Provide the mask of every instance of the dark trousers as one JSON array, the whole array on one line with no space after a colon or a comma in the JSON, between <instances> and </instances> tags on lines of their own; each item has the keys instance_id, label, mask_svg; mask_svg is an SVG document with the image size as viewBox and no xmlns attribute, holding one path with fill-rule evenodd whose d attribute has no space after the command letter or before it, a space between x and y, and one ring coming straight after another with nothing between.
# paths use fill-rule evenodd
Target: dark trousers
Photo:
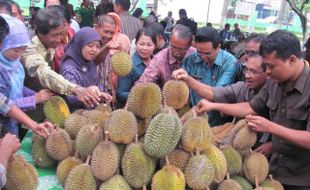
<instances>
[{"instance_id":1,"label":"dark trousers","mask_svg":"<svg viewBox=\"0 0 310 190\"><path fill-rule=\"evenodd\" d=\"M285 190L310 190L310 186L299 186L287 185L283 185Z\"/></svg>"}]
</instances>

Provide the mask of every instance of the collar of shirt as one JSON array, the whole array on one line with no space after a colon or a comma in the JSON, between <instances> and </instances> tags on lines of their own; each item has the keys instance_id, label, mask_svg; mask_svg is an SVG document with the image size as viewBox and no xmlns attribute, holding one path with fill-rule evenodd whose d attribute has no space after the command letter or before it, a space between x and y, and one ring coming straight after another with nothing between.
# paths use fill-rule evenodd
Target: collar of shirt
<instances>
[{"instance_id":1,"label":"collar of shirt","mask_svg":"<svg viewBox=\"0 0 310 190\"><path fill-rule=\"evenodd\" d=\"M213 63L218 66L221 66L222 68L223 64L223 52L224 54L223 50L219 50L219 51L216 57L214 62ZM195 54L194 63L198 63L196 64L200 63L198 64L202 63L202 61L198 53L196 51ZM213 64L212 65L213 67Z\"/></svg>"},{"instance_id":2,"label":"collar of shirt","mask_svg":"<svg viewBox=\"0 0 310 190\"><path fill-rule=\"evenodd\" d=\"M178 64L184 61L184 60L187 56L193 54L191 53L196 52L196 49L195 48L191 46L187 51L185 56L184 57L182 61L179 61L175 59L172 55L170 48L168 47L165 49L161 51L165 51L166 50L168 55L169 56L167 56L169 60L169 64L173 64L177 63Z\"/></svg>"},{"instance_id":3,"label":"collar of shirt","mask_svg":"<svg viewBox=\"0 0 310 190\"><path fill-rule=\"evenodd\" d=\"M308 78L310 73L309 72L310 70L308 66L304 65L304 67L296 82L294 86L294 88L300 92L301 93L303 93L305 88L306 82Z\"/></svg>"},{"instance_id":4,"label":"collar of shirt","mask_svg":"<svg viewBox=\"0 0 310 190\"><path fill-rule=\"evenodd\" d=\"M141 65L145 65L144 64L143 60L142 60L137 52L136 51L132 57L132 59L133 65L137 66Z\"/></svg>"},{"instance_id":5,"label":"collar of shirt","mask_svg":"<svg viewBox=\"0 0 310 190\"><path fill-rule=\"evenodd\" d=\"M119 14L120 18L122 16L131 16L129 12L123 12Z\"/></svg>"}]
</instances>

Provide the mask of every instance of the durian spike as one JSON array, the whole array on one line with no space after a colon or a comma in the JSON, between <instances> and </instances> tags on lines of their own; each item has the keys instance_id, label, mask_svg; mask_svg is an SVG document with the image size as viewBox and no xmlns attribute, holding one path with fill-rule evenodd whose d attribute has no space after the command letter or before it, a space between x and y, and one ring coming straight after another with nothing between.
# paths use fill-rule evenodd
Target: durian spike
<instances>
[{"instance_id":1,"label":"durian spike","mask_svg":"<svg viewBox=\"0 0 310 190\"><path fill-rule=\"evenodd\" d=\"M167 155L166 157L165 155L166 165L170 165L169 159Z\"/></svg>"},{"instance_id":2,"label":"durian spike","mask_svg":"<svg viewBox=\"0 0 310 190\"><path fill-rule=\"evenodd\" d=\"M199 157L200 153L199 148L197 148L196 151L196 155L198 155Z\"/></svg>"},{"instance_id":3,"label":"durian spike","mask_svg":"<svg viewBox=\"0 0 310 190\"><path fill-rule=\"evenodd\" d=\"M87 159L85 163L87 165L89 165L91 157L91 155L88 155Z\"/></svg>"},{"instance_id":4,"label":"durian spike","mask_svg":"<svg viewBox=\"0 0 310 190\"><path fill-rule=\"evenodd\" d=\"M143 186L143 190L147 190L147 188L145 184Z\"/></svg>"},{"instance_id":5,"label":"durian spike","mask_svg":"<svg viewBox=\"0 0 310 190\"><path fill-rule=\"evenodd\" d=\"M258 176L255 176L255 185L257 189L259 187L259 183Z\"/></svg>"},{"instance_id":6,"label":"durian spike","mask_svg":"<svg viewBox=\"0 0 310 190\"><path fill-rule=\"evenodd\" d=\"M104 142L108 142L109 140L109 131L104 131Z\"/></svg>"},{"instance_id":7,"label":"durian spike","mask_svg":"<svg viewBox=\"0 0 310 190\"><path fill-rule=\"evenodd\" d=\"M139 137L137 133L135 136L135 143L138 143L138 139Z\"/></svg>"},{"instance_id":8,"label":"durian spike","mask_svg":"<svg viewBox=\"0 0 310 190\"><path fill-rule=\"evenodd\" d=\"M232 124L235 125L236 121L236 116L235 116L232 121Z\"/></svg>"},{"instance_id":9,"label":"durian spike","mask_svg":"<svg viewBox=\"0 0 310 190\"><path fill-rule=\"evenodd\" d=\"M231 174L227 173L226 178L228 180L230 180L230 175Z\"/></svg>"}]
</instances>

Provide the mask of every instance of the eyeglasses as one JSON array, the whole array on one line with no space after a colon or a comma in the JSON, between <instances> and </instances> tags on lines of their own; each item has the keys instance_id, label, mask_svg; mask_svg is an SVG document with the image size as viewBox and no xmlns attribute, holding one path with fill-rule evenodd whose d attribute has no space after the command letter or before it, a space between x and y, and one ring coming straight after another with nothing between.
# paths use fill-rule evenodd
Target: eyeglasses
<instances>
[{"instance_id":1,"label":"eyeglasses","mask_svg":"<svg viewBox=\"0 0 310 190\"><path fill-rule=\"evenodd\" d=\"M245 50L245 54L259 54L259 52L255 50Z\"/></svg>"},{"instance_id":2,"label":"eyeglasses","mask_svg":"<svg viewBox=\"0 0 310 190\"><path fill-rule=\"evenodd\" d=\"M244 75L248 74L250 76L256 76L260 74L265 73L265 71L258 72L252 69L245 68L244 73Z\"/></svg>"},{"instance_id":3,"label":"eyeglasses","mask_svg":"<svg viewBox=\"0 0 310 190\"><path fill-rule=\"evenodd\" d=\"M185 53L186 51L187 53L188 48L180 48L175 46L171 44L170 43L170 48L177 51Z\"/></svg>"},{"instance_id":4,"label":"eyeglasses","mask_svg":"<svg viewBox=\"0 0 310 190\"><path fill-rule=\"evenodd\" d=\"M197 48L197 53L201 55L203 55L209 57L214 53L212 52L205 52L199 51Z\"/></svg>"}]
</instances>

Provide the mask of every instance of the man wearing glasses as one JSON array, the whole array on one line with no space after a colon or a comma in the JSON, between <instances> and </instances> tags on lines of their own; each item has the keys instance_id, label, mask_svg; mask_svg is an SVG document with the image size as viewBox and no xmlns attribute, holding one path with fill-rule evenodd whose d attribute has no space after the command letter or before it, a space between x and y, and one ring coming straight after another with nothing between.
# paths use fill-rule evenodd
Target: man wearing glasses
<instances>
[{"instance_id":1,"label":"man wearing glasses","mask_svg":"<svg viewBox=\"0 0 310 190\"><path fill-rule=\"evenodd\" d=\"M252 33L246 38L245 45L245 50L243 56L241 56L238 59L237 69L234 82L243 81L245 81L245 78L244 71L246 67L245 67L249 53L256 54L254 53L258 54L260 45L262 40L264 37L264 35L256 33Z\"/></svg>"},{"instance_id":2,"label":"man wearing glasses","mask_svg":"<svg viewBox=\"0 0 310 190\"><path fill-rule=\"evenodd\" d=\"M228 85L232 83L235 75L237 65L235 57L229 53L221 49L220 42L221 44L221 38L216 30L211 28L205 27L197 30L195 37L195 45L197 50L198 51L185 58L182 66L184 70L188 73L188 75L204 84L211 86L224 86ZM208 112L209 118L209 122L210 126L220 125L225 121L218 112ZM195 89L191 88L190 97L191 106L195 106L201 99L201 95L196 92ZM175 76L180 75L176 71ZM190 88L192 86L189 84Z\"/></svg>"},{"instance_id":3,"label":"man wearing glasses","mask_svg":"<svg viewBox=\"0 0 310 190\"><path fill-rule=\"evenodd\" d=\"M195 49L191 47L192 38L192 34L190 29L183 25L176 25L172 31L172 34L169 47L164 49L157 53L151 61L150 65L145 69L143 74L137 82L137 83L154 82L158 82L162 85L171 78L172 72L180 68L180 66L185 56L189 55L195 51Z\"/></svg>"},{"instance_id":4,"label":"man wearing glasses","mask_svg":"<svg viewBox=\"0 0 310 190\"><path fill-rule=\"evenodd\" d=\"M173 73L173 78L185 81L193 91L195 91L199 96L212 102L227 103L232 103L247 102L251 100L259 91L263 87L265 83L267 78L265 73L266 67L263 63L262 58L259 54L252 52L247 55L248 63L247 63L244 75L246 80L242 81L223 87L221 86L213 87L203 83L196 80L192 77L188 75L184 69L180 69L174 72ZM266 143L269 138L269 134L262 135L261 133L258 138L258 142L254 145L255 150L266 155L270 155L272 148L272 143ZM260 113L269 119L268 113L265 109L265 111Z\"/></svg>"}]
</instances>

